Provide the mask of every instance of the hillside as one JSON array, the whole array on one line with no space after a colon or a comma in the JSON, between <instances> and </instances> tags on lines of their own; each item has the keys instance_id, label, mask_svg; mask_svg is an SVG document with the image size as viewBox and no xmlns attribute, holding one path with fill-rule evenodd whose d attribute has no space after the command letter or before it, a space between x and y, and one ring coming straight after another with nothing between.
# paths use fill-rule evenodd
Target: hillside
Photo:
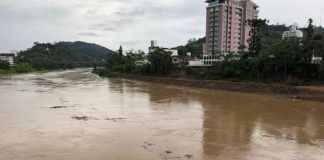
<instances>
[{"instance_id":1,"label":"hillside","mask_svg":"<svg viewBox=\"0 0 324 160\"><path fill-rule=\"evenodd\" d=\"M188 43L187 44L183 46L182 44L182 46L174 47L175 50L176 48L179 52L179 55L182 56L186 55L189 51L190 52L192 53L192 57L198 57L202 55L203 47L203 43L205 43L205 38L201 38L196 41L192 42L193 41L188 41Z\"/></svg>"},{"instance_id":2,"label":"hillside","mask_svg":"<svg viewBox=\"0 0 324 160\"><path fill-rule=\"evenodd\" d=\"M46 69L74 68L75 67L89 67L94 65L92 64L102 65L108 54L114 53L111 50L96 44L92 44L78 41L79 42L60 42L52 44L48 43L34 43L33 47L24 51L20 52L17 59L19 63L30 63L34 68L39 70Z\"/></svg>"}]
</instances>

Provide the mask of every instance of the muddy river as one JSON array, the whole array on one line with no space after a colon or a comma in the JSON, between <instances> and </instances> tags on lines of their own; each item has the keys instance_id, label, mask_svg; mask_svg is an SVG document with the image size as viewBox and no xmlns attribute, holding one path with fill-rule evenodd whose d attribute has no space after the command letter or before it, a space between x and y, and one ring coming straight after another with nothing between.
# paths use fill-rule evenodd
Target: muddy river
<instances>
[{"instance_id":1,"label":"muddy river","mask_svg":"<svg viewBox=\"0 0 324 160\"><path fill-rule=\"evenodd\" d=\"M324 103L289 99L267 96L241 93L188 88L132 81L121 79L111 79L101 78L90 73L90 70L83 69L49 72L8 76L0 78L0 160L159 160L164 159L195 160L324 160Z\"/></svg>"}]
</instances>

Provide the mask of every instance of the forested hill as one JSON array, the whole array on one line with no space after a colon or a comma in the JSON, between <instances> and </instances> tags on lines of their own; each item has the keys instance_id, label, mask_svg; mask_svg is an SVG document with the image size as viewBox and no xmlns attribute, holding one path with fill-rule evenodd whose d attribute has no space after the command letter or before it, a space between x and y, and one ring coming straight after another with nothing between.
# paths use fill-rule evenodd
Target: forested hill
<instances>
[{"instance_id":1,"label":"forested hill","mask_svg":"<svg viewBox=\"0 0 324 160\"><path fill-rule=\"evenodd\" d=\"M96 44L92 44L78 41L79 42L60 42L52 44L48 43L34 43L33 47L22 52L18 53L18 63L27 63L32 64L33 68L41 70L44 69L56 69L65 68L84 67L88 67L93 66L93 64L101 65L105 63L105 59L109 54L113 53L113 51L102 46Z\"/></svg>"}]
</instances>

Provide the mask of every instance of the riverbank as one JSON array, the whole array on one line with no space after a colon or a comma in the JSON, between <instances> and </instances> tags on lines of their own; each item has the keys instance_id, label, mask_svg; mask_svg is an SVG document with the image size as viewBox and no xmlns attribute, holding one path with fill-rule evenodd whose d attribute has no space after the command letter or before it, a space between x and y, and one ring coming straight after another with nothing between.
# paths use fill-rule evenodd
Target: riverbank
<instances>
[{"instance_id":1,"label":"riverbank","mask_svg":"<svg viewBox=\"0 0 324 160\"><path fill-rule=\"evenodd\" d=\"M239 92L260 94L271 95L290 98L295 99L312 100L317 101L324 101L324 91L315 89L311 87L299 87L286 85L270 84L259 83L245 82L233 82L210 80L198 80L182 78L157 77L151 76L147 76L135 74L126 74L118 73L117 76L122 78L147 82L160 83L174 85L190 87L211 89L218 90L234 91Z\"/></svg>"},{"instance_id":2,"label":"riverbank","mask_svg":"<svg viewBox=\"0 0 324 160\"><path fill-rule=\"evenodd\" d=\"M16 66L8 68L9 69L0 69L0 77L3 76L5 76L15 74L28 73L33 72L36 70L34 69L33 69L31 65L27 64L23 64L25 63L21 64L17 64Z\"/></svg>"}]
</instances>

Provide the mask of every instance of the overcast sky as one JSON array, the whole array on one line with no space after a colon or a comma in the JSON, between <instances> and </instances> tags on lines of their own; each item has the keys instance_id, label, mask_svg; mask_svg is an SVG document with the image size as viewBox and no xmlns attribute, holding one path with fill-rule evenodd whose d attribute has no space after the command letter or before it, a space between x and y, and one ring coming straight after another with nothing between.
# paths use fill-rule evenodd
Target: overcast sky
<instances>
[{"instance_id":1,"label":"overcast sky","mask_svg":"<svg viewBox=\"0 0 324 160\"><path fill-rule=\"evenodd\" d=\"M146 52L150 39L158 40L159 44L165 47L172 47L184 44L190 38L199 38L204 36L205 32L205 8L207 4L202 0L63 0L0 0L0 52L6 52L12 50L22 50L31 47L34 42L81 41L96 43L115 50L121 45L127 49L142 49ZM324 0L254 0L260 7L260 18L268 18L272 24L278 23L289 25L296 21L300 26L305 26L308 18L312 17L319 26L321 17L324 23Z\"/></svg>"}]
</instances>

